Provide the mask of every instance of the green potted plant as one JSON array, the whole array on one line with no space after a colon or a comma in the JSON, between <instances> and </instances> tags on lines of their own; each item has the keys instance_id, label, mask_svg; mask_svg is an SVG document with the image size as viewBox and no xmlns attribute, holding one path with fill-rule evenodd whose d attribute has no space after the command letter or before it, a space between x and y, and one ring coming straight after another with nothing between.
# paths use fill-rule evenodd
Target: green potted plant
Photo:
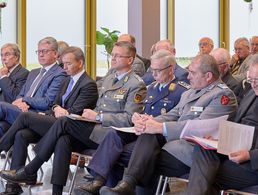
<instances>
[{"instance_id":1,"label":"green potted plant","mask_svg":"<svg viewBox=\"0 0 258 195\"><path fill-rule=\"evenodd\" d=\"M115 31L111 31L107 28L103 27L101 27L101 30L104 32L98 31L96 33L96 44L99 45L104 45L105 49L105 51L103 53L106 55L107 59L108 68L110 67L110 63L109 65L112 50L113 48L114 43L116 42L118 38L118 33L119 35L120 31L114 30Z\"/></svg>"}]
</instances>

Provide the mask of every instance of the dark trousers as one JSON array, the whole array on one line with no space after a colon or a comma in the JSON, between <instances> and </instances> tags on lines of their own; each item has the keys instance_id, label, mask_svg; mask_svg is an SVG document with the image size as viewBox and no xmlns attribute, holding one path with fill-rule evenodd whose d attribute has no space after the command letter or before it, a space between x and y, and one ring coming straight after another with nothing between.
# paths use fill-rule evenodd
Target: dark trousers
<instances>
[{"instance_id":1,"label":"dark trousers","mask_svg":"<svg viewBox=\"0 0 258 195\"><path fill-rule=\"evenodd\" d=\"M124 177L126 180L126 177L133 178L137 181L136 182L144 185L148 185L154 173L156 160L157 159L162 147L166 142L164 136L157 134L158 135L147 134L143 134L138 137L138 138L134 147L134 149L129 162L127 170L126 169Z\"/></svg>"},{"instance_id":2,"label":"dark trousers","mask_svg":"<svg viewBox=\"0 0 258 195\"><path fill-rule=\"evenodd\" d=\"M194 195L199 195L220 194L219 190L228 189L241 189L250 186L258 184L258 172L251 169L251 166L249 161L241 164L237 164L229 160L228 160L227 156L219 154L215 151L211 150L206 150L197 145L196 145L194 149L193 158L193 162L192 167L190 172L189 181L187 192Z\"/></svg>"},{"instance_id":3,"label":"dark trousers","mask_svg":"<svg viewBox=\"0 0 258 195\"><path fill-rule=\"evenodd\" d=\"M52 154L54 153L53 171L52 176L51 183L58 185L66 185L67 178L69 169L71 155L72 151L79 151L79 152L88 148L93 149L97 149L97 144L90 140L89 137L95 125L95 123L86 122L82 121L77 121L70 119L66 117L63 117L56 120L55 122L49 130L45 135L38 143L35 148L38 157L44 161L48 161Z\"/></svg>"},{"instance_id":4,"label":"dark trousers","mask_svg":"<svg viewBox=\"0 0 258 195\"><path fill-rule=\"evenodd\" d=\"M110 185L113 185L110 183L114 183L118 180L115 178L120 178L123 172L123 167L115 164L120 160L124 164L122 165L127 164L128 160L130 157L131 152L127 150L124 151L124 146L129 143L134 142L137 138L136 134L131 134L118 131L114 130L115 129L110 129L105 136L103 140L99 146L98 147L91 161L88 166L88 168L92 174L93 176L94 172L101 176L107 180L109 178Z\"/></svg>"}]
</instances>

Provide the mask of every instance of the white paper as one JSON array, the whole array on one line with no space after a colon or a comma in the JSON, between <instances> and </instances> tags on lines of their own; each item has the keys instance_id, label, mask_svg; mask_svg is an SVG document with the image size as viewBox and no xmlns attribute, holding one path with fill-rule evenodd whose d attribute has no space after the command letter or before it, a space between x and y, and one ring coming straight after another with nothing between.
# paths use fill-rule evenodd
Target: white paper
<instances>
[{"instance_id":1,"label":"white paper","mask_svg":"<svg viewBox=\"0 0 258 195\"><path fill-rule=\"evenodd\" d=\"M79 115L75 114L70 114L65 116L73 120L85 121L90 122L97 123L101 123L98 121L94 120L90 120L83 117Z\"/></svg>"},{"instance_id":2,"label":"white paper","mask_svg":"<svg viewBox=\"0 0 258 195\"><path fill-rule=\"evenodd\" d=\"M254 132L254 127L246 125L236 123L228 121L224 121L220 124L219 131L219 141L218 148L217 152L223 154L227 155L233 152L236 152L242 150L250 150L252 145Z\"/></svg>"},{"instance_id":3,"label":"white paper","mask_svg":"<svg viewBox=\"0 0 258 195\"><path fill-rule=\"evenodd\" d=\"M109 126L112 128L116 130L128 133L135 133L135 131L134 127L124 127L118 128L120 127Z\"/></svg>"},{"instance_id":4,"label":"white paper","mask_svg":"<svg viewBox=\"0 0 258 195\"><path fill-rule=\"evenodd\" d=\"M195 136L200 137L208 136L212 136L212 138L217 139L218 137L218 133L219 125L220 121L226 121L228 117L228 115L226 115L219 117L210 119L194 120L188 120L181 133L180 138Z\"/></svg>"},{"instance_id":5,"label":"white paper","mask_svg":"<svg viewBox=\"0 0 258 195\"><path fill-rule=\"evenodd\" d=\"M207 149L217 149L218 147L218 140L212 140L199 137L193 136L191 137L185 137L186 140L189 140L199 144L200 145L204 148Z\"/></svg>"}]
</instances>

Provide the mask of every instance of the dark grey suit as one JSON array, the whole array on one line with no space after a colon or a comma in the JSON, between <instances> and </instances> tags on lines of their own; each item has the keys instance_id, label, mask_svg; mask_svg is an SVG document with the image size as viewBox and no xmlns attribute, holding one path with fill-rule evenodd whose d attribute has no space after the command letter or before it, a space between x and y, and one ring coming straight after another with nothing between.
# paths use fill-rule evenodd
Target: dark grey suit
<instances>
[{"instance_id":1,"label":"dark grey suit","mask_svg":"<svg viewBox=\"0 0 258 195\"><path fill-rule=\"evenodd\" d=\"M234 119L235 122L250 125L256 127L254 139L252 148L249 153L250 155L250 160L240 164L237 164L229 160L228 160L227 156L219 154L214 151L205 150L198 146L195 147L193 158L193 162L191 170L189 179L188 192L194 195L219 194L219 190L224 189L239 189L258 184L258 138L257 134L258 120L258 98L251 89L242 100Z\"/></svg>"},{"instance_id":2,"label":"dark grey suit","mask_svg":"<svg viewBox=\"0 0 258 195\"><path fill-rule=\"evenodd\" d=\"M57 119L52 115L53 113L52 109L46 112L49 116L42 115L32 112L22 113L13 124L9 130L0 140L0 150L8 151L13 144L13 154L12 158L11 169L18 169L22 166L24 166L27 155L27 147L29 143L34 143L38 141L42 136L44 136ZM98 96L97 87L95 82L85 73L81 75L81 76L66 99L63 108L67 109L67 112L81 115L85 107L91 109L95 108ZM62 105L62 97L65 93L70 79L70 76L62 82L60 90L57 96L55 101L55 105Z\"/></svg>"},{"instance_id":3,"label":"dark grey suit","mask_svg":"<svg viewBox=\"0 0 258 195\"><path fill-rule=\"evenodd\" d=\"M11 73L8 77L3 77L5 78L0 79L0 101L4 101L10 103L14 101L21 90L26 81L29 72L28 70L24 68L19 64Z\"/></svg>"}]
</instances>

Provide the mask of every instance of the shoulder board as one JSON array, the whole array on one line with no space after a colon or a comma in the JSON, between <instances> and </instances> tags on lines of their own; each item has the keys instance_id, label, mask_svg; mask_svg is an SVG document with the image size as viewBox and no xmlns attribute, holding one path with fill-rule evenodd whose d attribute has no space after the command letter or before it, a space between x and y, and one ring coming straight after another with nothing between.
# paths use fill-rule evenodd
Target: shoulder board
<instances>
[{"instance_id":1,"label":"shoulder board","mask_svg":"<svg viewBox=\"0 0 258 195\"><path fill-rule=\"evenodd\" d=\"M178 81L178 84L183 87L187 89L190 89L191 86L185 82L183 81Z\"/></svg>"},{"instance_id":2,"label":"shoulder board","mask_svg":"<svg viewBox=\"0 0 258 195\"><path fill-rule=\"evenodd\" d=\"M133 74L136 79L141 82L144 82L142 78L138 75L134 73L135 74Z\"/></svg>"},{"instance_id":3,"label":"shoulder board","mask_svg":"<svg viewBox=\"0 0 258 195\"><path fill-rule=\"evenodd\" d=\"M224 89L228 89L228 86L226 84L222 83L221 83L217 85L219 88Z\"/></svg>"},{"instance_id":4,"label":"shoulder board","mask_svg":"<svg viewBox=\"0 0 258 195\"><path fill-rule=\"evenodd\" d=\"M147 86L147 89L153 87L154 88L158 85L157 81L153 81L152 83Z\"/></svg>"}]
</instances>

